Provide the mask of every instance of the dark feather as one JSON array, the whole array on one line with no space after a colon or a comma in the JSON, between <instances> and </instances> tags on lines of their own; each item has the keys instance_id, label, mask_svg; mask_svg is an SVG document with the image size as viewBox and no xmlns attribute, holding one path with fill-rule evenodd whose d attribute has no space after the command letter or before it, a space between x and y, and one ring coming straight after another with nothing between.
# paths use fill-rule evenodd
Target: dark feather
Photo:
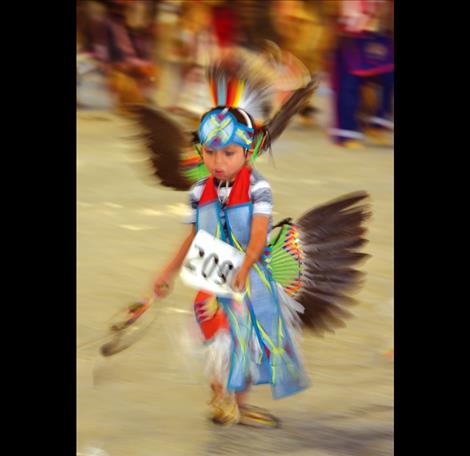
<instances>
[{"instance_id":1,"label":"dark feather","mask_svg":"<svg viewBox=\"0 0 470 456\"><path fill-rule=\"evenodd\" d=\"M340 271L348 267L356 267L370 257L368 254L361 252L342 252L336 254L329 252L327 256L320 258L313 254L314 259L311 260L312 263L310 268L311 272Z\"/></svg>"},{"instance_id":2,"label":"dark feather","mask_svg":"<svg viewBox=\"0 0 470 456\"><path fill-rule=\"evenodd\" d=\"M134 117L141 132L139 136L143 142L150 156L149 162L153 169L153 173L158 179L162 185L179 190L188 190L192 184L184 177L181 171L181 165L182 151L186 148L191 146L193 139L191 133L186 133L171 119L162 111L152 107L143 105L133 105L129 108L134 115Z\"/></svg>"},{"instance_id":3,"label":"dark feather","mask_svg":"<svg viewBox=\"0 0 470 456\"><path fill-rule=\"evenodd\" d=\"M299 220L300 223L312 216L317 215L322 216L338 214L344 209L354 210L353 205L368 198L368 193L364 191L357 191L337 198L333 200L315 208L303 215Z\"/></svg>"},{"instance_id":4,"label":"dark feather","mask_svg":"<svg viewBox=\"0 0 470 456\"><path fill-rule=\"evenodd\" d=\"M292 94L273 117L263 126L269 132L269 140L263 148L268 148L270 143L278 138L286 128L293 116L301 110L312 95L318 86L318 84L316 80L312 78L306 86L296 90Z\"/></svg>"},{"instance_id":5,"label":"dark feather","mask_svg":"<svg viewBox=\"0 0 470 456\"><path fill-rule=\"evenodd\" d=\"M300 248L303 254L302 273L302 287L295 299L304 306L305 312L299 315L304 324L318 334L330 332L345 325L344 320L353 316L345 309L358 303L351 295L360 289L364 281L364 273L356 269L369 255L359 250L368 242L364 237L368 229L363 225L370 217L370 207L363 202L368 198L367 192L356 192L341 197L307 212L296 223L299 229Z\"/></svg>"},{"instance_id":6,"label":"dark feather","mask_svg":"<svg viewBox=\"0 0 470 456\"><path fill-rule=\"evenodd\" d=\"M326 240L322 241L316 239L312 242L308 237L304 237L303 240L305 246L304 251L311 255L315 255L317 259L321 257L328 257L335 256L338 251L349 249L359 249L369 242L368 240L361 238L353 238L337 239L331 242Z\"/></svg>"}]
</instances>

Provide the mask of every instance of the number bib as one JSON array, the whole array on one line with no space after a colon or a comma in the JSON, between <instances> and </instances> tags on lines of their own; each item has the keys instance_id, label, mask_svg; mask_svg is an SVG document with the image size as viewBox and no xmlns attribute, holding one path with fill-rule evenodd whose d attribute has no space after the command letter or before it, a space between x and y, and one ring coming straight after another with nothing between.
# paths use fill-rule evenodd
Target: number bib
<instances>
[{"instance_id":1,"label":"number bib","mask_svg":"<svg viewBox=\"0 0 470 456\"><path fill-rule=\"evenodd\" d=\"M235 297L239 299L243 296L232 290L231 285L235 274L243 262L244 258L244 254L230 245L216 238L204 230L199 230L197 233L185 258L181 269L180 276L187 285L196 289L213 293L221 297Z\"/></svg>"}]
</instances>

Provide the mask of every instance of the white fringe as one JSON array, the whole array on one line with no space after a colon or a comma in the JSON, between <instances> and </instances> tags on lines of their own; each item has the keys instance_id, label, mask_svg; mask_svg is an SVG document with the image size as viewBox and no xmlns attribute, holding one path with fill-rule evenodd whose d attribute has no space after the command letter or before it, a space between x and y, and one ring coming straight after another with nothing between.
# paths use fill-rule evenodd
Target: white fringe
<instances>
[{"instance_id":1,"label":"white fringe","mask_svg":"<svg viewBox=\"0 0 470 456\"><path fill-rule=\"evenodd\" d=\"M232 345L232 339L230 333L226 331L219 331L214 337L213 341L206 346L205 355L206 359L205 364L205 372L207 376L221 384L226 385L230 368ZM252 382L256 382L259 376L257 361L261 358L261 346L253 329L250 347L250 375Z\"/></svg>"},{"instance_id":2,"label":"white fringe","mask_svg":"<svg viewBox=\"0 0 470 456\"><path fill-rule=\"evenodd\" d=\"M206 346L206 352L205 373L212 379L223 385L227 383L228 376L230 365L232 342L230 333L224 330L225 331L219 331L214 337L213 341Z\"/></svg>"},{"instance_id":3,"label":"white fringe","mask_svg":"<svg viewBox=\"0 0 470 456\"><path fill-rule=\"evenodd\" d=\"M280 309L286 324L289 333L292 339L293 343L297 345L300 341L301 337L301 321L299 315L300 313L304 313L304 307L287 294L281 285L277 283L278 292Z\"/></svg>"}]
</instances>

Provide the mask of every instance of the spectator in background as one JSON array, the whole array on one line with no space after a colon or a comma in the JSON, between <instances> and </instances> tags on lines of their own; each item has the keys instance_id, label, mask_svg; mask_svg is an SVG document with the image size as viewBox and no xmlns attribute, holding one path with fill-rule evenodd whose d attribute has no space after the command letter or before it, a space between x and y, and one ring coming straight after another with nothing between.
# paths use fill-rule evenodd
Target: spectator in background
<instances>
[{"instance_id":1,"label":"spectator in background","mask_svg":"<svg viewBox=\"0 0 470 456\"><path fill-rule=\"evenodd\" d=\"M208 3L211 5L211 12L212 26L217 43L218 49L226 49L232 47L238 43L239 39L238 35L240 28L238 10L237 5L232 1L217 0Z\"/></svg>"},{"instance_id":2,"label":"spectator in background","mask_svg":"<svg viewBox=\"0 0 470 456\"><path fill-rule=\"evenodd\" d=\"M327 44L328 33L323 20L319 2L304 2L300 0L278 0L273 3L272 16L279 38L279 44L282 49L290 52L303 62L311 74L319 74L324 70L323 66L325 47ZM316 111L311 100L300 112L301 118L307 123L312 123L314 114Z\"/></svg>"},{"instance_id":3,"label":"spectator in background","mask_svg":"<svg viewBox=\"0 0 470 456\"><path fill-rule=\"evenodd\" d=\"M239 46L255 51L263 51L266 46L266 41L279 43L279 36L273 24L272 15L272 9L277 0L266 0L261 2L257 0L234 0L234 4L237 10L239 32L237 38Z\"/></svg>"},{"instance_id":4,"label":"spectator in background","mask_svg":"<svg viewBox=\"0 0 470 456\"><path fill-rule=\"evenodd\" d=\"M153 51L155 38L153 22L155 3L148 1L108 0L104 2L106 9L106 15L95 20L93 24L92 41L93 54L102 64L108 77L111 90L117 96L118 112L126 113L125 104L130 103L138 103L147 101L146 91L154 86L156 74L156 67L153 61Z\"/></svg>"},{"instance_id":5,"label":"spectator in background","mask_svg":"<svg viewBox=\"0 0 470 456\"><path fill-rule=\"evenodd\" d=\"M97 81L104 82L106 69L104 64L98 59L99 49L97 38L99 29L105 18L106 14L106 7L102 2L89 0L86 1L78 0L76 5L77 9L77 61L77 107L85 107L87 103L82 103L83 91L84 87L86 92L96 87Z\"/></svg>"},{"instance_id":6,"label":"spectator in background","mask_svg":"<svg viewBox=\"0 0 470 456\"><path fill-rule=\"evenodd\" d=\"M213 51L217 48L217 42L214 32L212 11L211 6L212 2L196 0L189 2L181 2L179 25L174 38L174 48L178 61L178 69L176 77L176 85L173 80L171 84L175 90L168 109L178 112L195 120L199 121L201 110L206 110L207 100L204 96L206 89L205 73L207 64Z\"/></svg>"},{"instance_id":7,"label":"spectator in background","mask_svg":"<svg viewBox=\"0 0 470 456\"><path fill-rule=\"evenodd\" d=\"M333 75L333 85L335 101L335 125L331 132L334 139L338 144L350 148L361 148L361 141L364 137L364 131L381 144L386 144L390 142L386 133L387 129L393 129L392 114L392 102L394 78L393 40L389 29L392 12L390 8L392 2L373 0L340 0L338 15L338 31L339 35L336 47ZM359 115L360 111L361 89L365 83L374 82L377 91L376 102L372 112L369 106L369 119L365 119L365 127L361 128Z\"/></svg>"}]
</instances>

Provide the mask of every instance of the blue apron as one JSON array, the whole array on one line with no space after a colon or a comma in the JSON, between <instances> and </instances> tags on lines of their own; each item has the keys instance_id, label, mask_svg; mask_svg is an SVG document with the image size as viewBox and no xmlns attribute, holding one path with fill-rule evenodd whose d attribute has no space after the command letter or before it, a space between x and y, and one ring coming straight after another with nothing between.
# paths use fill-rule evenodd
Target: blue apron
<instances>
[{"instance_id":1,"label":"blue apron","mask_svg":"<svg viewBox=\"0 0 470 456\"><path fill-rule=\"evenodd\" d=\"M261 258L250 270L244 301L240 303L228 298L217 298L228 319L232 338L232 348L230 368L227 387L227 391L242 391L246 389L250 381L256 384L271 384L273 397L277 399L299 392L309 385L281 313L277 291L277 287L265 265L265 258ZM197 209L196 222L196 230L202 229L232 245L242 251L246 251L250 239L253 205L249 197L249 185L251 171L247 168L242 168L235 180L227 205L223 208L216 194L213 177L208 178ZM254 360L251 348L252 337L256 337L261 349L259 358ZM254 361L258 374L256 379L250 379L250 369ZM223 224L222 213L226 224Z\"/></svg>"}]
</instances>

